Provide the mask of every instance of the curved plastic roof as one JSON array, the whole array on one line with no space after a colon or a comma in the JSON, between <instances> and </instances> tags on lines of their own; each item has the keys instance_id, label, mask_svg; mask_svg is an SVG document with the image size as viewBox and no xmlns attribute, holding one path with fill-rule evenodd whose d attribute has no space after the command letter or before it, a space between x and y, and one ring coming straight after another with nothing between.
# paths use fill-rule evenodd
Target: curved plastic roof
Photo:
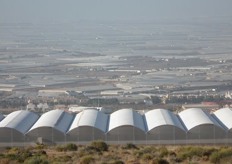
<instances>
[{"instance_id":1,"label":"curved plastic roof","mask_svg":"<svg viewBox=\"0 0 232 164\"><path fill-rule=\"evenodd\" d=\"M16 111L11 113L5 118L0 122L0 127L4 128L5 127L14 129L24 134L29 130L34 123L38 120L39 116L36 114L32 112L21 110L20 111Z\"/></svg>"},{"instance_id":2,"label":"curved plastic roof","mask_svg":"<svg viewBox=\"0 0 232 164\"><path fill-rule=\"evenodd\" d=\"M219 110L218 110L213 113L213 116L217 118L228 130L231 130L232 128L232 119L231 121L232 115L232 110L229 108L223 108Z\"/></svg>"},{"instance_id":3,"label":"curved plastic roof","mask_svg":"<svg viewBox=\"0 0 232 164\"><path fill-rule=\"evenodd\" d=\"M88 109L90 110L85 110L77 114L69 130L70 131L76 128L83 126L89 126L94 127L104 132L106 132L107 128L108 115L104 114L103 112L99 112L99 111L92 109Z\"/></svg>"},{"instance_id":4,"label":"curved plastic roof","mask_svg":"<svg viewBox=\"0 0 232 164\"><path fill-rule=\"evenodd\" d=\"M216 125L216 126L220 127L220 125L209 115L205 113L202 109L198 108L192 108L185 110L179 113L179 116L184 124L187 130L190 130L195 127L198 126L206 124Z\"/></svg>"},{"instance_id":5,"label":"curved plastic roof","mask_svg":"<svg viewBox=\"0 0 232 164\"><path fill-rule=\"evenodd\" d=\"M62 110L52 110L42 115L38 120L33 126L30 130L31 131L37 128L45 127L49 127L54 128L64 133L67 131L73 119L73 115L70 114Z\"/></svg>"},{"instance_id":6,"label":"curved plastic roof","mask_svg":"<svg viewBox=\"0 0 232 164\"><path fill-rule=\"evenodd\" d=\"M121 126L125 126L130 125L128 126L133 126L142 130L145 132L146 130L144 124L143 117L139 114L133 110L131 109L122 109L115 112L110 115L109 124L108 132L115 128L117 128Z\"/></svg>"},{"instance_id":7,"label":"curved plastic roof","mask_svg":"<svg viewBox=\"0 0 232 164\"><path fill-rule=\"evenodd\" d=\"M1 121L5 118L4 115L0 114L0 121Z\"/></svg>"},{"instance_id":8,"label":"curved plastic roof","mask_svg":"<svg viewBox=\"0 0 232 164\"><path fill-rule=\"evenodd\" d=\"M174 114L168 110L162 109L155 109L150 111L146 113L145 112L145 116L147 124L148 131L149 131L157 127L165 125L171 125L181 129L185 131L185 130L180 121L175 114Z\"/></svg>"}]
</instances>

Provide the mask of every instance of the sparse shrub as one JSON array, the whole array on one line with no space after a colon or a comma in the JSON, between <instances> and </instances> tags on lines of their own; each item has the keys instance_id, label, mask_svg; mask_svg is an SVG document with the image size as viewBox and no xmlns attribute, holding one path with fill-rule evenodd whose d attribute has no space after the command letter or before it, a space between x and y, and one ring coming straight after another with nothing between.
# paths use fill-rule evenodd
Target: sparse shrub
<instances>
[{"instance_id":1,"label":"sparse shrub","mask_svg":"<svg viewBox=\"0 0 232 164\"><path fill-rule=\"evenodd\" d=\"M65 151L65 150L64 146L58 145L58 147L57 145L55 149L57 150L55 151L61 152Z\"/></svg>"},{"instance_id":2,"label":"sparse shrub","mask_svg":"<svg viewBox=\"0 0 232 164\"><path fill-rule=\"evenodd\" d=\"M10 159L4 158L0 158L0 163L3 164L10 164L11 163Z\"/></svg>"},{"instance_id":3,"label":"sparse shrub","mask_svg":"<svg viewBox=\"0 0 232 164\"><path fill-rule=\"evenodd\" d=\"M33 148L37 149L42 150L40 149L45 149L47 146L43 144L37 143L35 147Z\"/></svg>"},{"instance_id":4,"label":"sparse shrub","mask_svg":"<svg viewBox=\"0 0 232 164\"><path fill-rule=\"evenodd\" d=\"M90 164L94 162L94 158L92 156L88 155L87 156L83 156L80 160L80 164Z\"/></svg>"},{"instance_id":5,"label":"sparse shrub","mask_svg":"<svg viewBox=\"0 0 232 164\"><path fill-rule=\"evenodd\" d=\"M7 150L9 150L13 147L8 146L4 148Z\"/></svg>"},{"instance_id":6,"label":"sparse shrub","mask_svg":"<svg viewBox=\"0 0 232 164\"><path fill-rule=\"evenodd\" d=\"M127 143L124 147L123 145L123 149L138 149L138 148L135 144L129 143Z\"/></svg>"},{"instance_id":7,"label":"sparse shrub","mask_svg":"<svg viewBox=\"0 0 232 164\"><path fill-rule=\"evenodd\" d=\"M124 162L120 160L116 160L116 161L111 162L108 164L124 164Z\"/></svg>"},{"instance_id":8,"label":"sparse shrub","mask_svg":"<svg viewBox=\"0 0 232 164\"><path fill-rule=\"evenodd\" d=\"M169 154L169 156L176 157L177 156L175 152L174 151L170 151Z\"/></svg>"},{"instance_id":9,"label":"sparse shrub","mask_svg":"<svg viewBox=\"0 0 232 164\"><path fill-rule=\"evenodd\" d=\"M208 156L208 157L214 152L218 150L214 148L206 148L208 149L204 149L203 152L203 156Z\"/></svg>"},{"instance_id":10,"label":"sparse shrub","mask_svg":"<svg viewBox=\"0 0 232 164\"><path fill-rule=\"evenodd\" d=\"M229 157L225 157L220 160L220 163L223 164L231 164L232 162L232 156L227 156Z\"/></svg>"},{"instance_id":11,"label":"sparse shrub","mask_svg":"<svg viewBox=\"0 0 232 164\"><path fill-rule=\"evenodd\" d=\"M5 158L6 157L8 159L13 160L17 160L18 156L15 154L6 154Z\"/></svg>"},{"instance_id":12,"label":"sparse shrub","mask_svg":"<svg viewBox=\"0 0 232 164\"><path fill-rule=\"evenodd\" d=\"M141 149L134 151L134 155L138 158L140 158L145 154L150 154L154 156L155 151L156 153L156 148L148 146L146 147L145 147Z\"/></svg>"},{"instance_id":13,"label":"sparse shrub","mask_svg":"<svg viewBox=\"0 0 232 164\"><path fill-rule=\"evenodd\" d=\"M162 158L168 155L169 153L168 149L166 147L162 147L158 149L158 150L160 154L158 155Z\"/></svg>"},{"instance_id":14,"label":"sparse shrub","mask_svg":"<svg viewBox=\"0 0 232 164\"><path fill-rule=\"evenodd\" d=\"M13 148L9 148L7 153L10 154L17 154L20 150L20 148L16 147L11 147Z\"/></svg>"},{"instance_id":15,"label":"sparse shrub","mask_svg":"<svg viewBox=\"0 0 232 164\"><path fill-rule=\"evenodd\" d=\"M174 161L177 163L181 163L183 160L177 157L176 157Z\"/></svg>"},{"instance_id":16,"label":"sparse shrub","mask_svg":"<svg viewBox=\"0 0 232 164\"><path fill-rule=\"evenodd\" d=\"M163 159L156 159L152 161L152 164L169 164L169 162L167 160Z\"/></svg>"},{"instance_id":17,"label":"sparse shrub","mask_svg":"<svg viewBox=\"0 0 232 164\"><path fill-rule=\"evenodd\" d=\"M116 161L122 160L120 159L122 158L116 155L118 154L110 154L112 153L109 154L105 156L104 157L104 161L108 161L106 162L110 164L115 162Z\"/></svg>"},{"instance_id":18,"label":"sparse shrub","mask_svg":"<svg viewBox=\"0 0 232 164\"><path fill-rule=\"evenodd\" d=\"M85 155L96 154L101 155L102 154L101 150L93 146L86 146L82 151L83 157Z\"/></svg>"},{"instance_id":19,"label":"sparse shrub","mask_svg":"<svg viewBox=\"0 0 232 164\"><path fill-rule=\"evenodd\" d=\"M70 143L66 145L66 150L69 151L77 151L78 148L76 144L75 144Z\"/></svg>"},{"instance_id":20,"label":"sparse shrub","mask_svg":"<svg viewBox=\"0 0 232 164\"><path fill-rule=\"evenodd\" d=\"M219 163L221 158L220 155L220 154L217 150L216 152L212 153L210 157L210 162L215 163Z\"/></svg>"},{"instance_id":21,"label":"sparse shrub","mask_svg":"<svg viewBox=\"0 0 232 164\"><path fill-rule=\"evenodd\" d=\"M143 154L142 157L143 160L148 161L152 160L153 158L154 157L150 154Z\"/></svg>"},{"instance_id":22,"label":"sparse shrub","mask_svg":"<svg viewBox=\"0 0 232 164\"><path fill-rule=\"evenodd\" d=\"M11 160L16 161L20 163L22 163L28 159L29 158L33 156L33 153L29 150L31 149L22 149L16 148L13 148L9 149L7 153L4 156L4 158L10 159ZM41 155L40 153L39 155Z\"/></svg>"},{"instance_id":23,"label":"sparse shrub","mask_svg":"<svg viewBox=\"0 0 232 164\"><path fill-rule=\"evenodd\" d=\"M9 149L8 148L6 155L5 153L5 157L11 160L15 160L19 162L22 162L27 158L31 156L31 152L30 154L29 150L21 149L17 147L13 147Z\"/></svg>"},{"instance_id":24,"label":"sparse shrub","mask_svg":"<svg viewBox=\"0 0 232 164\"><path fill-rule=\"evenodd\" d=\"M60 163L66 163L72 161L72 157L67 155L63 155L65 156L59 156L54 159L53 160L54 163L57 163L55 162Z\"/></svg>"},{"instance_id":25,"label":"sparse shrub","mask_svg":"<svg viewBox=\"0 0 232 164\"><path fill-rule=\"evenodd\" d=\"M28 159L23 163L27 164L49 164L49 161L43 156L34 156Z\"/></svg>"},{"instance_id":26,"label":"sparse shrub","mask_svg":"<svg viewBox=\"0 0 232 164\"><path fill-rule=\"evenodd\" d=\"M46 157L47 154L45 150L41 150L36 153L40 155L45 155Z\"/></svg>"},{"instance_id":27,"label":"sparse shrub","mask_svg":"<svg viewBox=\"0 0 232 164\"><path fill-rule=\"evenodd\" d=\"M141 158L141 156L145 153L141 152L143 151L138 150L134 151L133 155L137 157L135 158Z\"/></svg>"},{"instance_id":28,"label":"sparse shrub","mask_svg":"<svg viewBox=\"0 0 232 164\"><path fill-rule=\"evenodd\" d=\"M25 161L27 159L32 156L32 153L30 151L26 150L21 150L18 155L17 161L21 163Z\"/></svg>"},{"instance_id":29,"label":"sparse shrub","mask_svg":"<svg viewBox=\"0 0 232 164\"><path fill-rule=\"evenodd\" d=\"M101 141L93 141L90 146L98 151L108 151L108 146L105 142Z\"/></svg>"},{"instance_id":30,"label":"sparse shrub","mask_svg":"<svg viewBox=\"0 0 232 164\"><path fill-rule=\"evenodd\" d=\"M213 148L208 148L203 150L203 155L202 160L207 161L209 160L209 158L213 152L217 151L217 149Z\"/></svg>"},{"instance_id":31,"label":"sparse shrub","mask_svg":"<svg viewBox=\"0 0 232 164\"><path fill-rule=\"evenodd\" d=\"M77 145L70 143L71 144L64 145L60 145L56 147L56 150L60 152L65 151L76 151L78 149Z\"/></svg>"},{"instance_id":32,"label":"sparse shrub","mask_svg":"<svg viewBox=\"0 0 232 164\"><path fill-rule=\"evenodd\" d=\"M145 153L152 153L156 152L157 149L155 147L147 146L145 147L141 150Z\"/></svg>"},{"instance_id":33,"label":"sparse shrub","mask_svg":"<svg viewBox=\"0 0 232 164\"><path fill-rule=\"evenodd\" d=\"M188 158L191 159L195 156L198 157L203 157L204 151L204 149L200 147L181 147L178 151L177 155L178 159L180 159L182 161L188 159Z\"/></svg>"},{"instance_id":34,"label":"sparse shrub","mask_svg":"<svg viewBox=\"0 0 232 164\"><path fill-rule=\"evenodd\" d=\"M81 150L78 150L77 155L77 157L81 158L82 157L90 153L85 153L87 152L83 149L79 149Z\"/></svg>"},{"instance_id":35,"label":"sparse shrub","mask_svg":"<svg viewBox=\"0 0 232 164\"><path fill-rule=\"evenodd\" d=\"M220 163L220 161L224 159L232 156L232 149L230 148L223 148L219 150L214 152L210 155L210 162L215 163Z\"/></svg>"}]
</instances>

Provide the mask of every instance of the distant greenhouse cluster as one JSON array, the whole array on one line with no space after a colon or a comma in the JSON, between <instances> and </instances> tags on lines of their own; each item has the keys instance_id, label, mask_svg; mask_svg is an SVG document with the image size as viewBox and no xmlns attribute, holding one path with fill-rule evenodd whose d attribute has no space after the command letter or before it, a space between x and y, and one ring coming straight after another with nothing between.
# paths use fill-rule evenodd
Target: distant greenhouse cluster
<instances>
[{"instance_id":1,"label":"distant greenhouse cluster","mask_svg":"<svg viewBox=\"0 0 232 164\"><path fill-rule=\"evenodd\" d=\"M204 111L198 108L191 108L176 114L165 109L157 109L151 110L142 115L131 109L122 109L110 114L106 114L100 111L92 109L85 110L77 114L71 113L61 110L53 110L43 114L41 116L33 112L22 110L13 112L6 116L0 115L0 143L24 143L37 142L39 138L49 143L80 142L87 142L95 140L103 140L109 142L114 142L121 143L125 142L144 143L177 144L194 143L229 143L232 138L232 110L229 108L220 109L211 114Z\"/></svg>"}]
</instances>

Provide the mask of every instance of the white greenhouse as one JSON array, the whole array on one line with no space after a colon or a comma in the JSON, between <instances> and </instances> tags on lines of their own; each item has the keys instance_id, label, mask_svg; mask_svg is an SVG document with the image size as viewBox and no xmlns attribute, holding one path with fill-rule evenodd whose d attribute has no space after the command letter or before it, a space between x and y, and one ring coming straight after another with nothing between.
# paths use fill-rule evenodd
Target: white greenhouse
<instances>
[{"instance_id":1,"label":"white greenhouse","mask_svg":"<svg viewBox=\"0 0 232 164\"><path fill-rule=\"evenodd\" d=\"M188 132L187 133L187 138L190 139L200 139L198 140L205 139L217 139L225 137L225 132L223 128L220 125L210 114L205 112L201 109L195 108L190 108L179 113L179 116L184 125Z\"/></svg>"},{"instance_id":2,"label":"white greenhouse","mask_svg":"<svg viewBox=\"0 0 232 164\"><path fill-rule=\"evenodd\" d=\"M120 141L124 141L131 140L129 141L140 140L145 140L145 134L146 130L143 117L132 109L122 109L115 112L110 115L108 130L107 135L107 140Z\"/></svg>"},{"instance_id":3,"label":"white greenhouse","mask_svg":"<svg viewBox=\"0 0 232 164\"><path fill-rule=\"evenodd\" d=\"M38 120L32 127L28 132L27 135L35 140L39 138L41 138L46 141L51 142L65 142L66 140L66 133L72 122L74 116L73 115L62 110L52 110L42 115Z\"/></svg>"},{"instance_id":4,"label":"white greenhouse","mask_svg":"<svg viewBox=\"0 0 232 164\"><path fill-rule=\"evenodd\" d=\"M11 113L5 118L0 122L0 142L23 142L27 140L27 137L25 136L26 132L30 129L37 120L39 117L40 116L32 112L20 110Z\"/></svg>"},{"instance_id":5,"label":"white greenhouse","mask_svg":"<svg viewBox=\"0 0 232 164\"><path fill-rule=\"evenodd\" d=\"M84 141L101 140L105 140L105 134L107 130L108 118L109 118L108 115L104 114L105 113L92 109L88 109L90 110L84 110L76 115L67 133L67 137L69 141Z\"/></svg>"},{"instance_id":6,"label":"white greenhouse","mask_svg":"<svg viewBox=\"0 0 232 164\"><path fill-rule=\"evenodd\" d=\"M145 117L147 126L148 133L147 131L147 139L152 140L174 140L185 139L186 137L186 132L180 121L177 116L173 113L167 110L163 109L155 109L145 113Z\"/></svg>"},{"instance_id":7,"label":"white greenhouse","mask_svg":"<svg viewBox=\"0 0 232 164\"><path fill-rule=\"evenodd\" d=\"M232 110L229 108L225 108L218 110L215 112L214 112L212 116L226 129L227 138L232 138Z\"/></svg>"}]
</instances>

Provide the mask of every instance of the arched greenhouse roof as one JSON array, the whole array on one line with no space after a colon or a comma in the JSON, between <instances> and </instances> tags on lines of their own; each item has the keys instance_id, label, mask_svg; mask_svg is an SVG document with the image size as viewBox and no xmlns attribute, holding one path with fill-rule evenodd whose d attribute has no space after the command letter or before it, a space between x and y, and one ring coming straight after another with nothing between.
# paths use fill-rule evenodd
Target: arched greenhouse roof
<instances>
[{"instance_id":1,"label":"arched greenhouse roof","mask_svg":"<svg viewBox=\"0 0 232 164\"><path fill-rule=\"evenodd\" d=\"M137 128L145 132L146 131L143 118L142 116L132 109L122 109L115 112L110 115L109 124L108 132L116 128L123 126L132 126Z\"/></svg>"},{"instance_id":2,"label":"arched greenhouse roof","mask_svg":"<svg viewBox=\"0 0 232 164\"><path fill-rule=\"evenodd\" d=\"M212 114L223 126L229 130L231 130L232 128L232 110L229 108L224 108L220 109L216 111Z\"/></svg>"},{"instance_id":3,"label":"arched greenhouse roof","mask_svg":"<svg viewBox=\"0 0 232 164\"><path fill-rule=\"evenodd\" d=\"M102 131L102 132L106 132L107 128L108 120L108 115L104 114L105 113L92 109L88 109L90 110L84 110L76 115L70 127L69 131L71 131L79 127L90 126L88 127L93 127Z\"/></svg>"},{"instance_id":4,"label":"arched greenhouse roof","mask_svg":"<svg viewBox=\"0 0 232 164\"><path fill-rule=\"evenodd\" d=\"M199 108L192 108L185 110L181 112L178 114L184 125L188 131L198 126L203 125L213 125L221 128L221 127L217 121L215 120L208 114L201 109Z\"/></svg>"},{"instance_id":5,"label":"arched greenhouse roof","mask_svg":"<svg viewBox=\"0 0 232 164\"><path fill-rule=\"evenodd\" d=\"M186 131L185 130L177 116L173 113L168 110L162 109L153 109L155 110L148 111L145 115L147 126L148 132L158 127L163 126L169 125L180 129L184 131Z\"/></svg>"},{"instance_id":6,"label":"arched greenhouse roof","mask_svg":"<svg viewBox=\"0 0 232 164\"><path fill-rule=\"evenodd\" d=\"M14 129L23 134L25 134L32 126L38 119L39 117L40 116L32 112L21 110L19 110L11 113L4 118L0 123L0 128L9 128Z\"/></svg>"},{"instance_id":7,"label":"arched greenhouse roof","mask_svg":"<svg viewBox=\"0 0 232 164\"><path fill-rule=\"evenodd\" d=\"M30 131L34 130L38 128L49 127L53 128L63 133L67 133L66 132L70 126L73 119L73 115L62 110L53 110L43 114L33 126L30 130Z\"/></svg>"}]
</instances>

